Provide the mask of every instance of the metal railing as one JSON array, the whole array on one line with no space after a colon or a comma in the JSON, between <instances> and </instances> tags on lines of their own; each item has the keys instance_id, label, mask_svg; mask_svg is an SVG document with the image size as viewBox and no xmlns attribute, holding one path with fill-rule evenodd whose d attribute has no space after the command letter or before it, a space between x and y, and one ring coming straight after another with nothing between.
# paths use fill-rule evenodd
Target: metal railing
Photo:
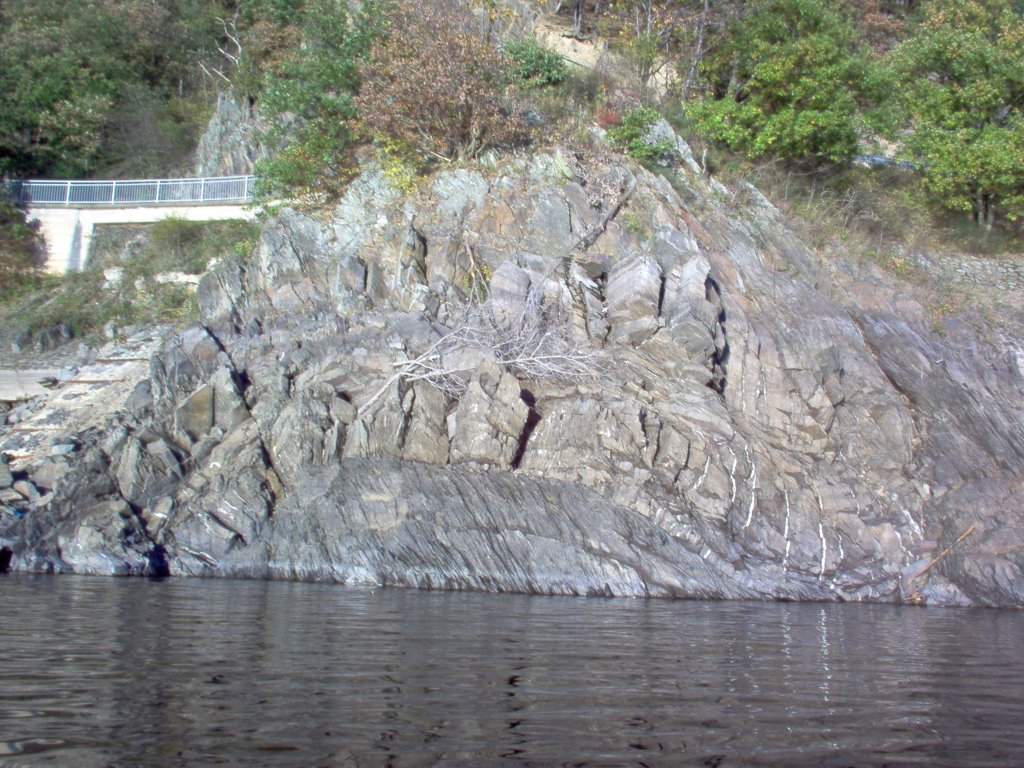
<instances>
[{"instance_id":1,"label":"metal railing","mask_svg":"<svg viewBox=\"0 0 1024 768\"><path fill-rule=\"evenodd\" d=\"M17 205L74 207L83 206L138 206L172 204L202 205L235 202L247 202L252 199L255 182L255 176L168 179L94 181L46 180L31 180L7 182L7 197Z\"/></svg>"}]
</instances>

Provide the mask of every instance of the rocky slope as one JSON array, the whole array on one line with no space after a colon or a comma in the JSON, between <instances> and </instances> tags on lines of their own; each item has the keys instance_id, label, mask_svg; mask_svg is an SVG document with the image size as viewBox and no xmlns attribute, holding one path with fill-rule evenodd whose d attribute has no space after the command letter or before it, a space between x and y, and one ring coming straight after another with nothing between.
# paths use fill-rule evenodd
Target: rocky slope
<instances>
[{"instance_id":1,"label":"rocky slope","mask_svg":"<svg viewBox=\"0 0 1024 768\"><path fill-rule=\"evenodd\" d=\"M960 322L935 335L920 307L870 273L818 261L755 189L732 193L697 171L681 142L677 170L660 176L614 158L571 150L507 162L499 168L446 170L403 199L371 170L355 181L335 210L311 215L287 209L267 221L253 257L223 261L198 288L203 322L169 339L126 408L77 438L73 453L14 464L14 479L33 484L45 503L4 497L24 515L3 514L0 535L7 567L23 570L304 579L437 588L576 594L913 602L1010 606L1024 604L1024 526L1021 340L1004 335L999 343ZM516 362L504 343L524 328L546 334L560 360L552 372ZM473 317L485 318L495 344L451 343L466 331L465 308L485 300ZM433 386L423 364L451 372Z\"/></svg>"},{"instance_id":2,"label":"rocky slope","mask_svg":"<svg viewBox=\"0 0 1024 768\"><path fill-rule=\"evenodd\" d=\"M209 176L231 176L252 174L256 163L268 156L269 150L260 138L269 128L267 121L261 117L251 99L231 91L219 93L215 111L196 148L195 175L200 177Z\"/></svg>"}]
</instances>

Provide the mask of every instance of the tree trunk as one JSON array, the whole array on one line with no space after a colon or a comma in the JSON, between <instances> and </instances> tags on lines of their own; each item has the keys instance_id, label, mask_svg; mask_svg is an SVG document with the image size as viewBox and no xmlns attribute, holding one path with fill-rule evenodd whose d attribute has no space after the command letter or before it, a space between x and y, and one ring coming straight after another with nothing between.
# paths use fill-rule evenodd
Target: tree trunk
<instances>
[{"instance_id":1,"label":"tree trunk","mask_svg":"<svg viewBox=\"0 0 1024 768\"><path fill-rule=\"evenodd\" d=\"M727 92L731 98L737 99L740 91L739 74L739 53L735 52L732 59ZM743 0L740 0L730 8L731 17L727 22L728 25L736 25L743 18L745 9Z\"/></svg>"},{"instance_id":2,"label":"tree trunk","mask_svg":"<svg viewBox=\"0 0 1024 768\"><path fill-rule=\"evenodd\" d=\"M976 224L979 228L983 228L988 232L992 230L994 224L995 214L995 207L993 198L991 194L980 189L975 194L973 217Z\"/></svg>"},{"instance_id":3,"label":"tree trunk","mask_svg":"<svg viewBox=\"0 0 1024 768\"><path fill-rule=\"evenodd\" d=\"M683 104L687 103L696 73L698 67L703 55L703 48L707 19L709 10L710 0L704 0L702 12L698 28L698 34L693 53L689 69L683 90L682 99Z\"/></svg>"}]
</instances>

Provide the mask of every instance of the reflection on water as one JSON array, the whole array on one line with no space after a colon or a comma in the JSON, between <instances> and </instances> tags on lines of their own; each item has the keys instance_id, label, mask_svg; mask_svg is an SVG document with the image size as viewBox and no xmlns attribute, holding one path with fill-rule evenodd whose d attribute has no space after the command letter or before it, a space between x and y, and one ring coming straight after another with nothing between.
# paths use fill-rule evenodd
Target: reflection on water
<instances>
[{"instance_id":1,"label":"reflection on water","mask_svg":"<svg viewBox=\"0 0 1024 768\"><path fill-rule=\"evenodd\" d=\"M0 578L0 765L140 766L231 765L329 766L530 764L667 765L1024 765L1024 615L1019 613L839 605L634 601L357 590L334 586L279 583L175 580L153 581L12 575Z\"/></svg>"}]
</instances>

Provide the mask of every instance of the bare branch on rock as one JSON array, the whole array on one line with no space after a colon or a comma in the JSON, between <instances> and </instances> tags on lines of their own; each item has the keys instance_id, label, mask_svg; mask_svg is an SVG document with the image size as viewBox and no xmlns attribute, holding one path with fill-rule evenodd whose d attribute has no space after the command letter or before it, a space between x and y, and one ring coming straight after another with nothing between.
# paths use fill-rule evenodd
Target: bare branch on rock
<instances>
[{"instance_id":1,"label":"bare branch on rock","mask_svg":"<svg viewBox=\"0 0 1024 768\"><path fill-rule=\"evenodd\" d=\"M454 327L439 338L417 357L394 363L396 371L359 409L364 414L398 381L414 382L425 381L453 399L458 399L465 392L471 372L476 368L482 356L491 357L501 366L519 378L537 381L580 382L591 380L601 375L607 367L604 355L598 350L573 338L570 324L562 308L547 301L541 287L530 287L518 311L510 313L507 307L498 307L492 297L481 304L468 303L463 306Z\"/></svg>"}]
</instances>

